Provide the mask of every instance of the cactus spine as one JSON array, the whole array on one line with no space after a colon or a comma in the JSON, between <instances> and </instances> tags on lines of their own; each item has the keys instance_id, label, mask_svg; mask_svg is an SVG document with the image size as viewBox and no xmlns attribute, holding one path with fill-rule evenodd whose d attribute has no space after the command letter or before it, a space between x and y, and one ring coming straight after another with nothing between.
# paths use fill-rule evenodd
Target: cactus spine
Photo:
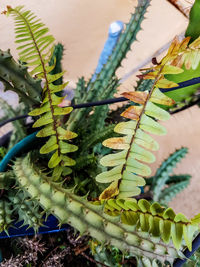
<instances>
[{"instance_id":1,"label":"cactus spine","mask_svg":"<svg viewBox=\"0 0 200 267\"><path fill-rule=\"evenodd\" d=\"M62 188L59 184L51 181L38 171L32 167L28 155L24 159L17 159L13 168L16 176L17 181L22 189L29 193L29 195L37 200L46 212L52 212L59 219L60 224L67 223L79 230L81 234L88 234L95 238L101 242L106 242L119 248L130 252L137 256L144 256L150 258L151 260L156 259L162 262L166 261L173 262L174 258L181 257L181 253L174 248L173 246L164 244L159 238L150 237L149 234L141 231L136 231L133 225L124 224L120 222L120 216L110 216L104 212L104 205L96 205L87 201L85 198L74 195L71 190Z\"/></svg>"},{"instance_id":2,"label":"cactus spine","mask_svg":"<svg viewBox=\"0 0 200 267\"><path fill-rule=\"evenodd\" d=\"M86 93L84 99L83 97L83 102L88 102L92 100L96 100L101 99L102 91L106 95L107 90L109 90L109 84L117 69L121 64L122 61L130 49L131 45L136 39L137 34L141 28L140 26L144 18L144 15L150 3L150 0L139 0L137 8L136 6L135 12L132 16L124 31L120 36L117 44L112 54L109 58L107 62L103 67L101 71L97 76L95 82L89 84L89 90L87 95ZM78 128L81 119L88 114L89 114L90 110L88 109L83 109L81 110L76 110L72 113L68 122L68 126L69 130L74 130Z\"/></svg>"}]
</instances>

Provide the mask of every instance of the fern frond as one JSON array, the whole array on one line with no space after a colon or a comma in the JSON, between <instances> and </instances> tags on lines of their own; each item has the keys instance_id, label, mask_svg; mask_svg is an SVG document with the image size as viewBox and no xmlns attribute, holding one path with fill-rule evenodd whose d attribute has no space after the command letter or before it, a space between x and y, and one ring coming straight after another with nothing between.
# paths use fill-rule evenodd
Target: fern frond
<instances>
[{"instance_id":1,"label":"fern frond","mask_svg":"<svg viewBox=\"0 0 200 267\"><path fill-rule=\"evenodd\" d=\"M139 106L131 106L121 114L123 117L131 119L130 121L118 123L114 130L115 132L126 135L124 137L112 138L108 139L103 142L104 146L117 150L124 150L121 152L108 155L102 158L100 162L103 166L115 168L100 174L96 177L97 182L108 183L112 182L110 186L100 195L100 199L105 199L117 196L117 198L121 198L135 196L139 194L141 190L140 190L139 186L143 186L145 183L143 176L149 176L151 173L151 169L139 161L150 163L154 162L155 158L153 154L146 149L154 151L158 149L158 145L156 141L145 132L161 135L166 133L166 129L151 118L163 120L169 119L169 113L160 108L153 103L169 105L173 104L173 100L162 94L158 88L159 81L162 74L162 67L158 73L152 89L150 92L139 92L123 93L124 96L134 102L140 104Z\"/></svg>"},{"instance_id":2,"label":"fern frond","mask_svg":"<svg viewBox=\"0 0 200 267\"><path fill-rule=\"evenodd\" d=\"M125 97L134 102L140 104L139 106L129 106L121 115L126 118L131 119L131 121L119 123L114 129L117 133L124 134L125 137L111 138L103 142L104 146L118 150L124 150L121 152L108 155L102 158L100 162L103 166L115 168L100 174L96 177L97 182L108 183L112 182L110 186L102 192L99 199L105 199L114 197L121 198L135 196L139 194L140 192L139 186L143 186L145 183L142 177L150 175L151 169L139 161L150 163L154 161L154 155L145 149L154 150L158 150L158 145L153 138L144 132L148 132L153 134L162 135L166 133L166 129L151 118L158 120L168 120L170 114L156 104L171 106L174 102L174 101L162 93L158 88L170 88L178 85L165 77L171 74L175 76L185 71L181 68L184 63L186 65L193 61L187 56L192 54L192 49L197 49L200 44L200 39L194 42L187 48L188 43L190 38L185 38L180 44L177 39L174 39L166 55L159 64L154 67L151 71L143 75L143 78L149 80L154 80L152 88L149 92L140 92L136 91L122 94ZM177 62L179 59L179 65Z\"/></svg>"},{"instance_id":3,"label":"fern frond","mask_svg":"<svg viewBox=\"0 0 200 267\"><path fill-rule=\"evenodd\" d=\"M196 40L189 44L190 38L192 37L187 37L180 42L177 37L175 37L169 49L169 54L161 60L159 64L163 64L167 61L171 60L171 65L182 69L182 72L176 75L173 73L164 73L163 78L160 84L160 88L167 88L167 83L171 82L179 83L193 78L199 77L200 59L200 37L196 39ZM173 99L177 102L183 102L190 99L197 91L199 87L199 83L195 85L189 86L176 90L169 92L165 92L166 95ZM148 79L151 78L153 79L156 76L158 66L147 69L150 70L149 77L148 75L144 76ZM165 77L168 81L168 82L166 83Z\"/></svg>"},{"instance_id":4,"label":"fern frond","mask_svg":"<svg viewBox=\"0 0 200 267\"><path fill-rule=\"evenodd\" d=\"M34 116L40 115L40 118L34 123L33 127L44 127L38 132L37 137L50 137L44 146L40 149L40 153L45 154L53 152L47 166L54 169L53 173L54 179L59 179L65 166L73 166L76 162L64 154L75 151L79 148L67 142L65 142L77 136L74 132L67 131L60 126L61 125L60 116L68 114L72 111L72 107L64 108L58 106L63 101L63 97L59 97L55 93L63 90L67 83L60 85L52 84L62 77L64 72L54 74L50 74L54 68L56 63L54 59L54 65L49 66L49 63L52 57L52 53L54 48L54 37L48 34L49 30L31 11L24 11L23 6L19 6L14 9L8 6L7 14L10 14L14 17L16 26L15 30L16 36L16 42L21 44L18 48L20 51L20 60L26 63L29 67L34 67L31 74L43 79L45 83L44 86L42 103L40 107L35 109L28 114ZM68 168L68 173L70 173L72 169Z\"/></svg>"}]
</instances>

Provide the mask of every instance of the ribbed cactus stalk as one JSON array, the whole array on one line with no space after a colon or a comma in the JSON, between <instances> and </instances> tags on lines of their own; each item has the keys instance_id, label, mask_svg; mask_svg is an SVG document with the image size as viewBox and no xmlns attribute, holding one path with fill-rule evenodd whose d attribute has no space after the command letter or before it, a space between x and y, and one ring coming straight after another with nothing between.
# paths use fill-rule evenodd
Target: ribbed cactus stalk
<instances>
[{"instance_id":1,"label":"ribbed cactus stalk","mask_svg":"<svg viewBox=\"0 0 200 267\"><path fill-rule=\"evenodd\" d=\"M103 67L101 71L97 76L95 81L89 84L90 89L88 93L84 96L83 102L88 102L94 100L102 99L102 93L105 94L111 79L115 76L116 71L120 66L122 61L131 47L131 45L136 39L137 34L141 28L141 24L144 18L144 15L150 3L150 0L139 0L135 12L131 17L130 22L126 26L125 30L120 36L117 44L107 62ZM68 128L71 130L78 129L80 120L87 114L91 111L88 109L82 109L80 110L76 110L72 113L68 122Z\"/></svg>"},{"instance_id":2,"label":"ribbed cactus stalk","mask_svg":"<svg viewBox=\"0 0 200 267\"><path fill-rule=\"evenodd\" d=\"M12 210L11 203L6 200L3 200L3 198L0 202L0 232L5 231L7 232L7 230L11 224L13 220L12 221L11 215L12 217Z\"/></svg>"},{"instance_id":3,"label":"ribbed cactus stalk","mask_svg":"<svg viewBox=\"0 0 200 267\"><path fill-rule=\"evenodd\" d=\"M174 248L171 243L166 244L161 241L159 237L155 237L146 232L137 229L134 220L127 222L122 218L125 214L125 211L122 207L124 202L117 202L116 208L121 209L121 216L113 216L109 215L109 209L113 209L108 204L105 208L105 203L101 204L98 200L96 203L88 202L86 198L77 196L72 193L73 190L65 189L59 184L53 182L43 174L34 168L27 155L24 159L17 159L13 167L19 186L29 194L33 198L37 200L46 212L52 212L59 220L61 224L66 222L81 232L79 234L88 234L102 243L107 243L117 247L122 250L127 251L139 257L144 256L148 258L152 261L155 259L163 263L166 261L172 263L176 257L182 257L182 253Z\"/></svg>"},{"instance_id":4,"label":"ribbed cactus stalk","mask_svg":"<svg viewBox=\"0 0 200 267\"><path fill-rule=\"evenodd\" d=\"M0 82L4 83L5 90L10 90L16 92L21 100L31 107L34 105L38 105L41 98L41 94L42 90L41 85L41 80L32 78L29 74L26 66L16 62L11 55L9 49L8 51L4 51L0 50Z\"/></svg>"},{"instance_id":5,"label":"ribbed cactus stalk","mask_svg":"<svg viewBox=\"0 0 200 267\"><path fill-rule=\"evenodd\" d=\"M38 202L33 199L29 199L31 198L25 192L21 192L19 191L15 194L13 194L13 193L9 195L9 199L12 203L14 207L14 208L13 212L17 213L19 222L23 222L22 226L27 226L27 228L33 228L37 233L39 226L42 226L43 224L44 219L43 218L42 213L39 208Z\"/></svg>"}]
</instances>

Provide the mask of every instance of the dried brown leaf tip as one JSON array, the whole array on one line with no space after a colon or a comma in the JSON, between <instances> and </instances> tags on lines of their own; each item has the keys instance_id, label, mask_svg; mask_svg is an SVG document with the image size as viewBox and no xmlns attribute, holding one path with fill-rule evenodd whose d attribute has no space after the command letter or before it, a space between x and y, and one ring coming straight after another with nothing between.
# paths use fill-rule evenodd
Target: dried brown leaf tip
<instances>
[{"instance_id":1,"label":"dried brown leaf tip","mask_svg":"<svg viewBox=\"0 0 200 267\"><path fill-rule=\"evenodd\" d=\"M121 115L122 116L129 119L135 120L139 120L141 112L142 112L143 107L141 106L131 106L125 110Z\"/></svg>"},{"instance_id":2,"label":"dried brown leaf tip","mask_svg":"<svg viewBox=\"0 0 200 267\"><path fill-rule=\"evenodd\" d=\"M145 104L148 94L147 92L143 92L135 91L133 92L126 92L122 93L123 96L128 99L136 103L141 104L143 104L141 105Z\"/></svg>"},{"instance_id":3,"label":"dried brown leaf tip","mask_svg":"<svg viewBox=\"0 0 200 267\"><path fill-rule=\"evenodd\" d=\"M99 197L99 200L103 200L112 198L119 194L118 181L115 181L111 183L109 187L108 187L103 191Z\"/></svg>"}]
</instances>

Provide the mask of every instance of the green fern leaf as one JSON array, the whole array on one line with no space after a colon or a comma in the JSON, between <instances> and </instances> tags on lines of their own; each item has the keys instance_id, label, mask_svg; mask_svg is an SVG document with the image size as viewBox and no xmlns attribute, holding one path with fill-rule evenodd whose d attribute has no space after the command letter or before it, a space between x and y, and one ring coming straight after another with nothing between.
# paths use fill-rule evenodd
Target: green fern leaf
<instances>
[{"instance_id":1,"label":"green fern leaf","mask_svg":"<svg viewBox=\"0 0 200 267\"><path fill-rule=\"evenodd\" d=\"M41 79L44 79L43 97L41 106L30 112L29 115L34 116L40 116L33 125L33 127L43 127L36 136L41 137L45 137L50 136L49 140L46 143L39 151L43 154L54 152L49 161L48 166L50 168L58 168L52 173L62 176L61 167L75 165L74 161L63 154L77 150L77 147L76 147L59 140L69 140L75 137L74 133L64 130L59 126L61 123L60 116L65 115L71 112L73 108L62 108L57 106L63 101L63 97L59 97L54 93L61 92L64 88L66 84L60 85L55 85L55 82L61 78L64 73L63 71L58 73L53 71L56 65L56 59L52 57L54 49L54 37L48 34L49 30L31 11L25 11L22 5L15 8L8 7L7 15L11 14L14 18L16 26L15 28L16 38L16 42L21 44L18 47L20 58L20 60L25 62L28 66L33 68L31 74ZM58 180L60 177L58 176L54 179ZM52 64L49 65L50 60ZM25 43L22 46L21 43Z\"/></svg>"}]
</instances>

